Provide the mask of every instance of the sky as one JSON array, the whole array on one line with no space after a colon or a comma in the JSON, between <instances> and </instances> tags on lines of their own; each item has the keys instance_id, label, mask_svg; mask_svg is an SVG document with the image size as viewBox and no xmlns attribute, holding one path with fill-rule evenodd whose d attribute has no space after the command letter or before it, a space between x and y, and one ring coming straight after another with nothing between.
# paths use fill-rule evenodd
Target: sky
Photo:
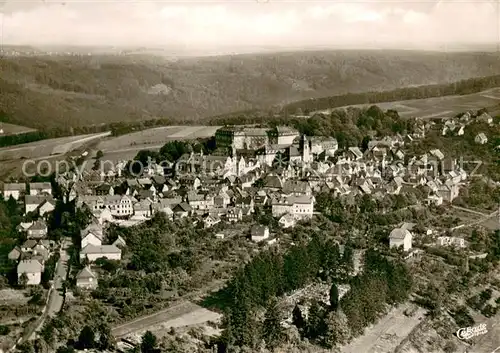
<instances>
[{"instance_id":1,"label":"sky","mask_svg":"<svg viewBox=\"0 0 500 353\"><path fill-rule=\"evenodd\" d=\"M500 34L496 0L422 0L363 0L290 1L280 0L239 0L199 1L179 0L175 1L119 0L31 0L4 0L1 15L3 44L42 45L182 46L192 48L295 47L329 47L432 48L461 43L473 44L498 43Z\"/></svg>"}]
</instances>

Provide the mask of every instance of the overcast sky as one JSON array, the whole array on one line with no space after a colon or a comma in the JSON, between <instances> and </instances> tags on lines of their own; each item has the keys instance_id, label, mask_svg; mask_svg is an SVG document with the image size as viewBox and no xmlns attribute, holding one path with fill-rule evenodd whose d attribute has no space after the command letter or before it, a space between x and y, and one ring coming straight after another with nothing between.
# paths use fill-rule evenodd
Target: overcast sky
<instances>
[{"instance_id":1,"label":"overcast sky","mask_svg":"<svg viewBox=\"0 0 500 353\"><path fill-rule=\"evenodd\" d=\"M450 1L386 0L382 1L368 0L286 1L282 0L254 1L196 1L182 0L173 1L81 0L45 1L6 0L1 15L3 23L3 41L7 44L63 44L86 45L142 45L146 46L181 45L192 47L293 46L342 46L419 47L423 48L444 43L496 43L499 38L498 28L499 18L494 0Z\"/></svg>"}]
</instances>

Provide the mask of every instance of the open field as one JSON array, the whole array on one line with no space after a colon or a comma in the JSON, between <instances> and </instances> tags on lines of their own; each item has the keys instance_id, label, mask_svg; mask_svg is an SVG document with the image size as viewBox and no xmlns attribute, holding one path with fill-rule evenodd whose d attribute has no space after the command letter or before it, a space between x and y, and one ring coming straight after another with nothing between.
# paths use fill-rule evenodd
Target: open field
<instances>
[{"instance_id":1,"label":"open field","mask_svg":"<svg viewBox=\"0 0 500 353\"><path fill-rule=\"evenodd\" d=\"M193 139L210 137L214 135L216 130L221 127L215 126L168 126L164 127L161 127L149 129L112 138L103 141L98 144L97 148L105 152L109 152L131 148L135 148L136 149L142 147L147 148L147 146L164 145L166 141L173 140Z\"/></svg>"},{"instance_id":2,"label":"open field","mask_svg":"<svg viewBox=\"0 0 500 353\"><path fill-rule=\"evenodd\" d=\"M341 348L341 353L386 353L393 352L400 342L420 323L424 316L425 310L420 308L410 317L403 314L407 307L406 304L392 310L375 325L366 329L364 335L355 339L349 344Z\"/></svg>"},{"instance_id":3,"label":"open field","mask_svg":"<svg viewBox=\"0 0 500 353\"><path fill-rule=\"evenodd\" d=\"M493 230L497 230L500 229L500 227L498 215L495 215L481 223L479 225L493 231Z\"/></svg>"},{"instance_id":4,"label":"open field","mask_svg":"<svg viewBox=\"0 0 500 353\"><path fill-rule=\"evenodd\" d=\"M69 152L81 146L85 143L89 142L95 139L102 138L110 135L110 131L105 133L91 134L45 140L11 147L0 148L0 161L10 160L31 159L42 158L54 155L61 155Z\"/></svg>"},{"instance_id":5,"label":"open field","mask_svg":"<svg viewBox=\"0 0 500 353\"><path fill-rule=\"evenodd\" d=\"M4 131L3 132L0 136L14 135L19 134L36 131L37 130L28 127L17 125L6 123L1 123L0 121L0 129Z\"/></svg>"},{"instance_id":6,"label":"open field","mask_svg":"<svg viewBox=\"0 0 500 353\"><path fill-rule=\"evenodd\" d=\"M95 149L103 151L106 160L116 161L133 159L138 151L146 149L151 150L159 150L166 142L176 140L187 140L201 138L207 138L213 136L220 126L168 126L149 129L104 140L99 143Z\"/></svg>"},{"instance_id":7,"label":"open field","mask_svg":"<svg viewBox=\"0 0 500 353\"><path fill-rule=\"evenodd\" d=\"M500 88L496 88L473 94L467 95L449 96L423 99L419 99L379 103L375 104L384 110L393 109L397 110L401 117L414 117L426 119L435 118L450 117L470 109L475 110L486 107L491 107L500 104ZM367 107L373 104L359 104L351 107ZM347 108L345 107L331 109L321 112L329 112L336 109Z\"/></svg>"},{"instance_id":8,"label":"open field","mask_svg":"<svg viewBox=\"0 0 500 353\"><path fill-rule=\"evenodd\" d=\"M28 302L29 298L24 291L22 291L11 289L4 289L0 290L0 302L3 304L10 304L14 305L25 304Z\"/></svg>"},{"instance_id":9,"label":"open field","mask_svg":"<svg viewBox=\"0 0 500 353\"><path fill-rule=\"evenodd\" d=\"M115 327L112 330L113 337L120 338L131 335L142 335L146 330L161 331L165 331L171 327L180 327L200 324L209 321L216 321L220 319L220 314L208 310L189 301L185 301L151 315L143 317Z\"/></svg>"},{"instance_id":10,"label":"open field","mask_svg":"<svg viewBox=\"0 0 500 353\"><path fill-rule=\"evenodd\" d=\"M213 322L215 323L221 321L222 315L204 308L200 307L199 308L185 314L149 328L157 337L161 337L168 333L171 328L175 328L175 329L193 326L206 324L209 322ZM146 330L146 329L139 331L139 335L142 336Z\"/></svg>"}]
</instances>

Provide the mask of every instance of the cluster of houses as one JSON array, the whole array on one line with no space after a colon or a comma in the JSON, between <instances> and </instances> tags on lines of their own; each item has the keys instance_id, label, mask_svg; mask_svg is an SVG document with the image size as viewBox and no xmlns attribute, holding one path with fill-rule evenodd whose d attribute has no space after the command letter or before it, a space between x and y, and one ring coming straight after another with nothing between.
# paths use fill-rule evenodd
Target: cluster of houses
<instances>
[{"instance_id":1,"label":"cluster of houses","mask_svg":"<svg viewBox=\"0 0 500 353\"><path fill-rule=\"evenodd\" d=\"M398 248L408 253L409 258L419 251L413 247L414 231L415 224L413 223L404 222L392 230L389 235L389 244L390 248ZM468 244L464 238L460 236L443 235L441 236L434 237L435 241L434 243L426 244L431 246L448 247L459 249L467 248ZM427 229L426 235L433 235L433 230Z\"/></svg>"},{"instance_id":2,"label":"cluster of houses","mask_svg":"<svg viewBox=\"0 0 500 353\"><path fill-rule=\"evenodd\" d=\"M151 218L156 212L164 212L169 218L197 217L207 229L221 222L237 222L254 213L257 208L268 207L284 228L292 227L300 220L311 218L314 213L315 192L327 191L339 197L369 194L376 198L391 194L403 193L420 186L427 192L427 202L439 205L444 202L452 202L458 195L460 186L468 176L453 158L447 158L440 150L432 150L420 156L406 156L404 145L425 136L426 125L415 128L415 133L405 136L396 135L370 141L365 151L355 147L339 150L337 141L331 137L307 137L288 127L265 128L223 127L216 132L217 150L212 154L186 153L177 160L173 171L154 164L147 166L139 177L123 178L126 163L123 161L106 170L91 171L80 175L73 172L58 176L57 181L65 192L65 198L76 201L77 207L84 207L91 211L98 223L114 222L127 227ZM3 198L24 199L26 213L35 212L43 216L52 211L55 206L50 183L30 183L28 193L26 184L13 183L4 185Z\"/></svg>"},{"instance_id":3,"label":"cluster of houses","mask_svg":"<svg viewBox=\"0 0 500 353\"><path fill-rule=\"evenodd\" d=\"M484 111L477 111L479 112L468 111L453 118L447 118L443 119L441 132L443 136L451 135L454 136L461 136L465 134L465 130L466 126L474 122L479 122L491 125L493 123L493 119L491 115ZM485 144L489 141L484 131L476 135L474 140L478 144Z\"/></svg>"},{"instance_id":4,"label":"cluster of houses","mask_svg":"<svg viewBox=\"0 0 500 353\"><path fill-rule=\"evenodd\" d=\"M53 211L56 205L52 193L52 186L50 182L36 182L34 183L4 183L2 195L6 200L12 197L15 201L24 200L25 214L35 213L42 216Z\"/></svg>"},{"instance_id":5,"label":"cluster of houses","mask_svg":"<svg viewBox=\"0 0 500 353\"><path fill-rule=\"evenodd\" d=\"M42 277L46 262L52 254L56 251L54 242L47 239L48 228L46 222L42 219L31 222L21 223L17 228L18 232L27 239L22 245L15 246L8 254L8 259L17 263L17 274L19 283L25 282L24 285L37 285L41 283Z\"/></svg>"},{"instance_id":6,"label":"cluster of houses","mask_svg":"<svg viewBox=\"0 0 500 353\"><path fill-rule=\"evenodd\" d=\"M398 135L370 141L366 152L355 146L339 151L336 139L329 137L307 137L290 128L261 129L227 127L216 131L217 150L212 155L190 152L176 160L174 173L154 165L148 166L147 171L137 178L125 178L119 168L126 163L117 164L116 170L96 171L80 176L70 174L59 177L59 184L68 186L68 199L76 199L78 207L87 207L101 223L114 222L124 225L132 225L150 218L157 212L164 212L169 218L196 217L208 228L222 222L237 222L255 212L256 208L269 207L285 228L294 226L297 221L310 218L314 212L314 192L328 191L339 197L348 195L369 194L376 198L391 194L403 193L421 185L427 192L427 202L439 205L444 202L450 202L457 197L461 183L465 181L467 175L454 159L445 157L440 150L432 150L420 156L406 156L404 145L422 137L425 133L423 128L410 136L403 137Z\"/></svg>"},{"instance_id":7,"label":"cluster of houses","mask_svg":"<svg viewBox=\"0 0 500 353\"><path fill-rule=\"evenodd\" d=\"M454 158L447 157L439 150L435 149L421 155L407 156L405 146L424 137L431 123L419 124L411 135L395 135L369 141L365 151L356 146L340 150L337 141L331 137L308 137L289 127L262 128L226 127L219 129L215 136L217 149L210 155L192 152L182 155L172 166L164 167L153 162L144 168L141 176L127 177L125 160L105 169L88 171L81 174L71 171L57 177L56 181L64 192L65 201L75 201L77 207L89 210L93 216L93 223L82 231L81 258L91 263L102 257L114 260L121 260L121 247L126 245L122 238L110 244L104 244L104 227L108 223L130 226L152 218L158 211L173 219L191 217L206 228L211 228L220 223L236 223L267 207L283 228L294 227L298 221L310 219L314 215L315 193L328 192L334 197L351 197L367 194L376 199L409 192L418 188L425 191L425 203L438 205L455 200L468 176ZM45 239L47 230L43 218L56 208L50 183L4 183L3 197L23 201L26 214L35 213L42 217L39 221L20 225L20 230L27 234L27 242L11 251L8 257L19 262L18 274L27 273L30 285L39 283L44 263L52 250L50 242ZM390 246L410 250L412 241L411 229L406 225L394 229L390 236ZM78 275L79 287L92 287L96 285L96 277L90 267L86 267ZM265 227L255 227L250 237L255 241L274 241ZM465 124L473 118L466 115L444 122L445 134L457 130L452 123ZM443 246L453 245L462 246L459 240L444 238L438 240ZM490 120L484 113L474 119Z\"/></svg>"},{"instance_id":8,"label":"cluster of houses","mask_svg":"<svg viewBox=\"0 0 500 353\"><path fill-rule=\"evenodd\" d=\"M119 236L114 242L106 244L104 243L106 239L103 225L97 222L94 218L92 221L85 229L81 230L80 236L81 240L79 257L82 262L87 264L83 269L79 271L76 277L76 286L83 289L95 289L98 284L98 277L95 271L93 271L91 267L93 263L100 259L104 258L110 260L120 261L122 258L122 248L126 246L125 240Z\"/></svg>"}]
</instances>

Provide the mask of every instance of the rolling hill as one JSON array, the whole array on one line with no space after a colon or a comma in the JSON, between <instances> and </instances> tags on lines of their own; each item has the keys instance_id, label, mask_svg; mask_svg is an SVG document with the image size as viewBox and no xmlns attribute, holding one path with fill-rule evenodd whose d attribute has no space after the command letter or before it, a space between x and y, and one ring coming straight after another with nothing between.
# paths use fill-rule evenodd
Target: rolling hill
<instances>
[{"instance_id":1,"label":"rolling hill","mask_svg":"<svg viewBox=\"0 0 500 353\"><path fill-rule=\"evenodd\" d=\"M404 51L375 51L345 50L341 51L315 51L176 59L140 55L46 56L4 57L0 59L0 116L6 116L6 122L37 128L61 128L122 121L132 121L156 118L173 118L179 121L199 121L210 116L251 109L262 109L304 99L375 90L387 90L400 87L451 82L472 77L500 74L500 61L495 53L447 53Z\"/></svg>"}]
</instances>

